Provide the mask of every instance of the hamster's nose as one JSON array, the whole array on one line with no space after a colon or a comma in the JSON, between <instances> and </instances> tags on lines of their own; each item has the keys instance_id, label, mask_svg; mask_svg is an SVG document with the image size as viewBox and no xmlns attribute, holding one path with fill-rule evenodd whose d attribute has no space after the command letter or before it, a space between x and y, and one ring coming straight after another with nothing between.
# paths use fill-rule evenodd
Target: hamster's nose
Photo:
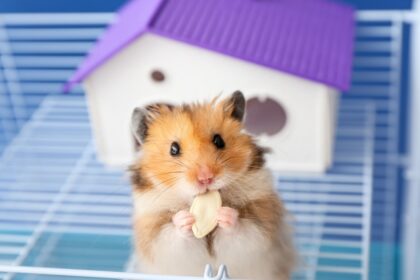
<instances>
[{"instance_id":1,"label":"hamster's nose","mask_svg":"<svg viewBox=\"0 0 420 280\"><path fill-rule=\"evenodd\" d=\"M211 184L213 182L214 176L213 172L206 166L205 167L201 167L198 171L197 175L197 179L200 185L203 186L207 186Z\"/></svg>"}]
</instances>

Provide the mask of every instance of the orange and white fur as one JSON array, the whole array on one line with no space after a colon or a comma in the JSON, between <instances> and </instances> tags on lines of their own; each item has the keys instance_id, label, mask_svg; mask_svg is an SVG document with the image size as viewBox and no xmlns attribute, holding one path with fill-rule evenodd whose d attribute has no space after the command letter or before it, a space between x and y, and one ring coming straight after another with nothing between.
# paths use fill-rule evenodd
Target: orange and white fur
<instances>
[{"instance_id":1,"label":"orange and white fur","mask_svg":"<svg viewBox=\"0 0 420 280\"><path fill-rule=\"evenodd\" d=\"M132 117L132 129L135 136L141 144L141 156L131 169L132 173L134 208L134 233L136 250L142 272L149 273L179 275L202 275L206 264L210 264L215 268L222 264L227 265L230 278L242 278L264 280L283 280L289 278L294 265L295 255L290 232L285 220L287 214L274 189L271 174L264 166L264 150L257 145L252 137L245 132L242 123L245 107L245 100L241 92L235 92L231 97L220 101L216 99L209 103L186 105L176 107L164 104L153 104L143 108L135 108ZM204 239L197 239L192 234L193 217L188 211L195 196L208 190L220 190L223 206L218 212L218 227Z\"/></svg>"}]
</instances>

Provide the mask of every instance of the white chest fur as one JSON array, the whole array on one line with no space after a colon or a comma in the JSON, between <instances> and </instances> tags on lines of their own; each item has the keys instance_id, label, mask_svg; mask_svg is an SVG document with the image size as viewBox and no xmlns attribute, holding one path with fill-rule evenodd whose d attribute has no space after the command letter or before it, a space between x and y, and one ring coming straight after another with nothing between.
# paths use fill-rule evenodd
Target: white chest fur
<instances>
[{"instance_id":1,"label":"white chest fur","mask_svg":"<svg viewBox=\"0 0 420 280\"><path fill-rule=\"evenodd\" d=\"M240 218L237 226L231 231L219 228L213 233L213 238L210 244L206 238L197 239L193 236L187 237L180 234L172 223L165 224L156 236L150 241L152 258L144 256L139 252L141 272L178 275L192 275L201 276L206 264L210 264L215 268L222 264L227 265L231 277L240 278L272 280L287 279L291 268L290 261L291 244L289 231L284 221L280 221L282 231L276 240L271 240L260 226L254 221ZM151 201L153 194L135 196L136 209L134 215L140 219L143 214L153 212L158 213L163 210L178 211L186 204L175 197L176 190L172 193L166 192L167 197L160 197L159 201L149 205L146 201ZM249 198L257 199L272 191L272 183L270 175L266 170L261 170L247 179L251 186L259 185L246 191Z\"/></svg>"}]
</instances>

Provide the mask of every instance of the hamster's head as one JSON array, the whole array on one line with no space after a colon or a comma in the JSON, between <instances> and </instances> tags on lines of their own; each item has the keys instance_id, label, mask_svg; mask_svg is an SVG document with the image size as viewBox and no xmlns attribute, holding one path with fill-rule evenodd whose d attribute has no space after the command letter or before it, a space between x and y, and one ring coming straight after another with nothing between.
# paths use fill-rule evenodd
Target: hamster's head
<instances>
[{"instance_id":1,"label":"hamster's head","mask_svg":"<svg viewBox=\"0 0 420 280\"><path fill-rule=\"evenodd\" d=\"M264 151L256 145L252 137L244 131L243 122L245 110L245 100L243 94L237 91L228 98L221 100L216 99L208 103L174 106L163 104L154 104L141 108L135 108L132 117L132 131L137 140L141 143L142 155L140 160L141 176L151 182L153 186L166 188L173 187L179 189L183 195L191 197L207 191L225 188L248 172L261 168L264 163L263 155Z\"/></svg>"}]
</instances>

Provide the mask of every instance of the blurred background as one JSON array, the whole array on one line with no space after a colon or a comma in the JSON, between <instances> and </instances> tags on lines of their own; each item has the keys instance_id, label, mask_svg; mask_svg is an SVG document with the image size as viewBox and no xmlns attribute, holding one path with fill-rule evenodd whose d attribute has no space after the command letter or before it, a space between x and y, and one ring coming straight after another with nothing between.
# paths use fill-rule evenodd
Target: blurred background
<instances>
[{"instance_id":1,"label":"blurred background","mask_svg":"<svg viewBox=\"0 0 420 280\"><path fill-rule=\"evenodd\" d=\"M124 169L106 167L97 158L84 92L79 84L67 95L62 94L62 86L73 74L125 1L121 0L63 0L59 1L1 0L0 5L0 279L105 279L136 279L118 272L132 271L134 261L131 254L130 203L130 187ZM420 126L420 4L412 0L348 0L356 9L357 22L351 85L350 89L341 95L335 136L336 142L333 164L326 173L313 175L278 173L278 189L288 208L296 217L296 239L304 261L294 279L418 279L420 272Z\"/></svg>"}]
</instances>

